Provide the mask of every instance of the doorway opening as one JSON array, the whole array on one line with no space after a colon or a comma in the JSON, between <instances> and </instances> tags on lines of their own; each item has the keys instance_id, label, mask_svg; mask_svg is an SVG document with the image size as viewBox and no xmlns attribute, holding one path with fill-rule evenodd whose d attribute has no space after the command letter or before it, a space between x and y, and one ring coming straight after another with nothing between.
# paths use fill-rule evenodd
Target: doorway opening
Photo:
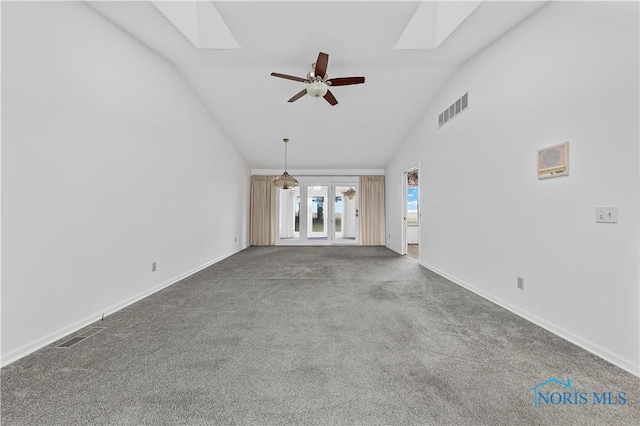
<instances>
[{"instance_id":1,"label":"doorway opening","mask_svg":"<svg viewBox=\"0 0 640 426\"><path fill-rule=\"evenodd\" d=\"M412 259L419 260L420 221L419 202L419 167L417 166L405 172L404 187L404 214L403 218L404 234L404 253Z\"/></svg>"}]
</instances>

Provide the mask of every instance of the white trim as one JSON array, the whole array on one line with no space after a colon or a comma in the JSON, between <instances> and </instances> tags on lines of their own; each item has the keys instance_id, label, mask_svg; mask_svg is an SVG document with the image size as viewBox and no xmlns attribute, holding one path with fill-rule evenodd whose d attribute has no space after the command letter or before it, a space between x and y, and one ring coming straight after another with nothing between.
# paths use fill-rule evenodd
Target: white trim
<instances>
[{"instance_id":1,"label":"white trim","mask_svg":"<svg viewBox=\"0 0 640 426\"><path fill-rule=\"evenodd\" d=\"M385 175L385 169L288 169L288 173L296 177L300 176L323 177L332 177L336 176L345 177L356 177L368 175ZM282 174L283 169L251 169L251 175L257 175L276 176Z\"/></svg>"},{"instance_id":2,"label":"white trim","mask_svg":"<svg viewBox=\"0 0 640 426\"><path fill-rule=\"evenodd\" d=\"M564 339L629 372L630 373L640 377L640 364L636 365L631 361L624 359L600 346L582 338L567 330L528 312L518 308L478 288L422 262L419 262L420 265L491 302L496 304Z\"/></svg>"},{"instance_id":3,"label":"white trim","mask_svg":"<svg viewBox=\"0 0 640 426\"><path fill-rule=\"evenodd\" d=\"M0 226L0 298L1 300L2 287L2 258L2 241L4 241L2 238L2 226ZM0 196L0 225L2 224L2 201L3 197ZM0 164L2 164L2 138L0 134ZM0 100L2 93L2 71L0 68ZM2 6L0 3L0 22L2 22ZM2 185L2 173L0 173L0 188L5 188ZM0 31L0 47L2 44L2 31ZM2 105L1 107L2 102L0 102L0 117L2 117ZM1 344L2 339L0 339L0 353L2 353L2 342ZM0 330L2 321L0 317ZM1 190L0 193L1 196Z\"/></svg>"},{"instance_id":4,"label":"white trim","mask_svg":"<svg viewBox=\"0 0 640 426\"><path fill-rule=\"evenodd\" d=\"M385 246L385 247L394 252L400 255L404 255L402 253L395 248L388 245Z\"/></svg>"},{"instance_id":5,"label":"white trim","mask_svg":"<svg viewBox=\"0 0 640 426\"><path fill-rule=\"evenodd\" d=\"M243 250L245 249L238 249L228 254L221 256L165 282L122 301L73 323L8 353L2 357L1 367L4 367L12 363L69 335L74 333L87 326L94 323L101 318L103 314L106 317L147 297L188 277Z\"/></svg>"},{"instance_id":6,"label":"white trim","mask_svg":"<svg viewBox=\"0 0 640 426\"><path fill-rule=\"evenodd\" d=\"M407 213L407 204L408 178L409 170L405 170L402 174L402 206L401 217L400 217L402 224L400 238L401 236L400 253L402 255L407 255L408 251L407 246L407 239L406 235L407 219L406 221Z\"/></svg>"},{"instance_id":7,"label":"white trim","mask_svg":"<svg viewBox=\"0 0 640 426\"><path fill-rule=\"evenodd\" d=\"M2 258L2 241L4 241L2 237L2 202L3 197L0 195L0 301L2 298ZM0 100L2 97L2 67L0 67ZM0 164L2 164L2 136L0 133ZM0 4L0 23L2 23L2 4ZM2 177L3 173L0 173L0 188L5 188L2 184ZM2 102L0 102L0 121L2 116ZM2 46L2 32L0 28L0 46ZM2 317L0 314L0 331L2 328ZM2 339L0 339L0 353L2 353ZM0 24L1 28L3 24Z\"/></svg>"}]
</instances>

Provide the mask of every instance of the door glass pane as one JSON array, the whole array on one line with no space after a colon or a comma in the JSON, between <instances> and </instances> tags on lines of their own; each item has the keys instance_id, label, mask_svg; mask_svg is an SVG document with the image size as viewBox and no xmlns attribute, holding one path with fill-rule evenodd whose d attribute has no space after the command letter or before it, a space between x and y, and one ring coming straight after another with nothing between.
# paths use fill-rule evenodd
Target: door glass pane
<instances>
[{"instance_id":1,"label":"door glass pane","mask_svg":"<svg viewBox=\"0 0 640 426\"><path fill-rule=\"evenodd\" d=\"M300 188L293 188L295 189L280 190L280 206L279 231L280 239L299 239L299 226L300 204Z\"/></svg>"},{"instance_id":2,"label":"door glass pane","mask_svg":"<svg viewBox=\"0 0 640 426\"><path fill-rule=\"evenodd\" d=\"M310 186L308 189L307 212L307 233L308 239L326 240L328 236L327 216L326 209L328 206L328 186Z\"/></svg>"},{"instance_id":3,"label":"door glass pane","mask_svg":"<svg viewBox=\"0 0 640 426\"><path fill-rule=\"evenodd\" d=\"M354 242L356 239L356 232L357 196L355 187L351 186L335 186L335 193L334 230L334 241L350 241Z\"/></svg>"}]
</instances>

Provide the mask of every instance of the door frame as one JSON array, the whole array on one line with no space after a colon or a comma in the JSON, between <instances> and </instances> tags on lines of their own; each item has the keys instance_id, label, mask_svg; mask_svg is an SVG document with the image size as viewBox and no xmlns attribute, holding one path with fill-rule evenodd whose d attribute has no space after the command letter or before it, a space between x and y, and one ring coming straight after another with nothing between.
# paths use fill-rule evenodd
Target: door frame
<instances>
[{"instance_id":1,"label":"door frame","mask_svg":"<svg viewBox=\"0 0 640 426\"><path fill-rule=\"evenodd\" d=\"M359 245L360 217L360 191L359 182L350 182L334 181L331 186L331 195L330 199L331 213L331 218L329 227L331 234L331 245ZM353 187L356 191L355 198L356 196L356 210L355 233L355 241L337 241L335 238L335 198L336 188L340 186L345 187Z\"/></svg>"},{"instance_id":2,"label":"door frame","mask_svg":"<svg viewBox=\"0 0 640 426\"><path fill-rule=\"evenodd\" d=\"M360 212L359 183L359 176L303 176L297 175L296 178L299 182L300 196L300 233L298 239L280 239L280 199L281 189L277 188L276 195L275 217L273 219L273 224L275 231L275 245L288 245L292 246L301 245L307 246L328 245L357 245L359 242L359 217L358 215L356 226L356 242L335 242L334 237L335 189L336 186L356 186L357 208ZM331 215L327 219L327 240L309 240L307 233L308 199L308 188L314 186L326 186L328 189L328 202L325 210Z\"/></svg>"}]
</instances>

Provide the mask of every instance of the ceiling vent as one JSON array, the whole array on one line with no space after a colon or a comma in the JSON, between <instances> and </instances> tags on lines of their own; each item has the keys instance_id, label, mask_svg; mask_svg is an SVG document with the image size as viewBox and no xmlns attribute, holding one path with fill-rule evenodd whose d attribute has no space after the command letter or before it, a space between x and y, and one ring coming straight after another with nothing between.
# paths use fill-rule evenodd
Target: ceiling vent
<instances>
[{"instance_id":1,"label":"ceiling vent","mask_svg":"<svg viewBox=\"0 0 640 426\"><path fill-rule=\"evenodd\" d=\"M439 128L448 122L456 116L468 108L468 93L465 94L442 112L439 116Z\"/></svg>"}]
</instances>

